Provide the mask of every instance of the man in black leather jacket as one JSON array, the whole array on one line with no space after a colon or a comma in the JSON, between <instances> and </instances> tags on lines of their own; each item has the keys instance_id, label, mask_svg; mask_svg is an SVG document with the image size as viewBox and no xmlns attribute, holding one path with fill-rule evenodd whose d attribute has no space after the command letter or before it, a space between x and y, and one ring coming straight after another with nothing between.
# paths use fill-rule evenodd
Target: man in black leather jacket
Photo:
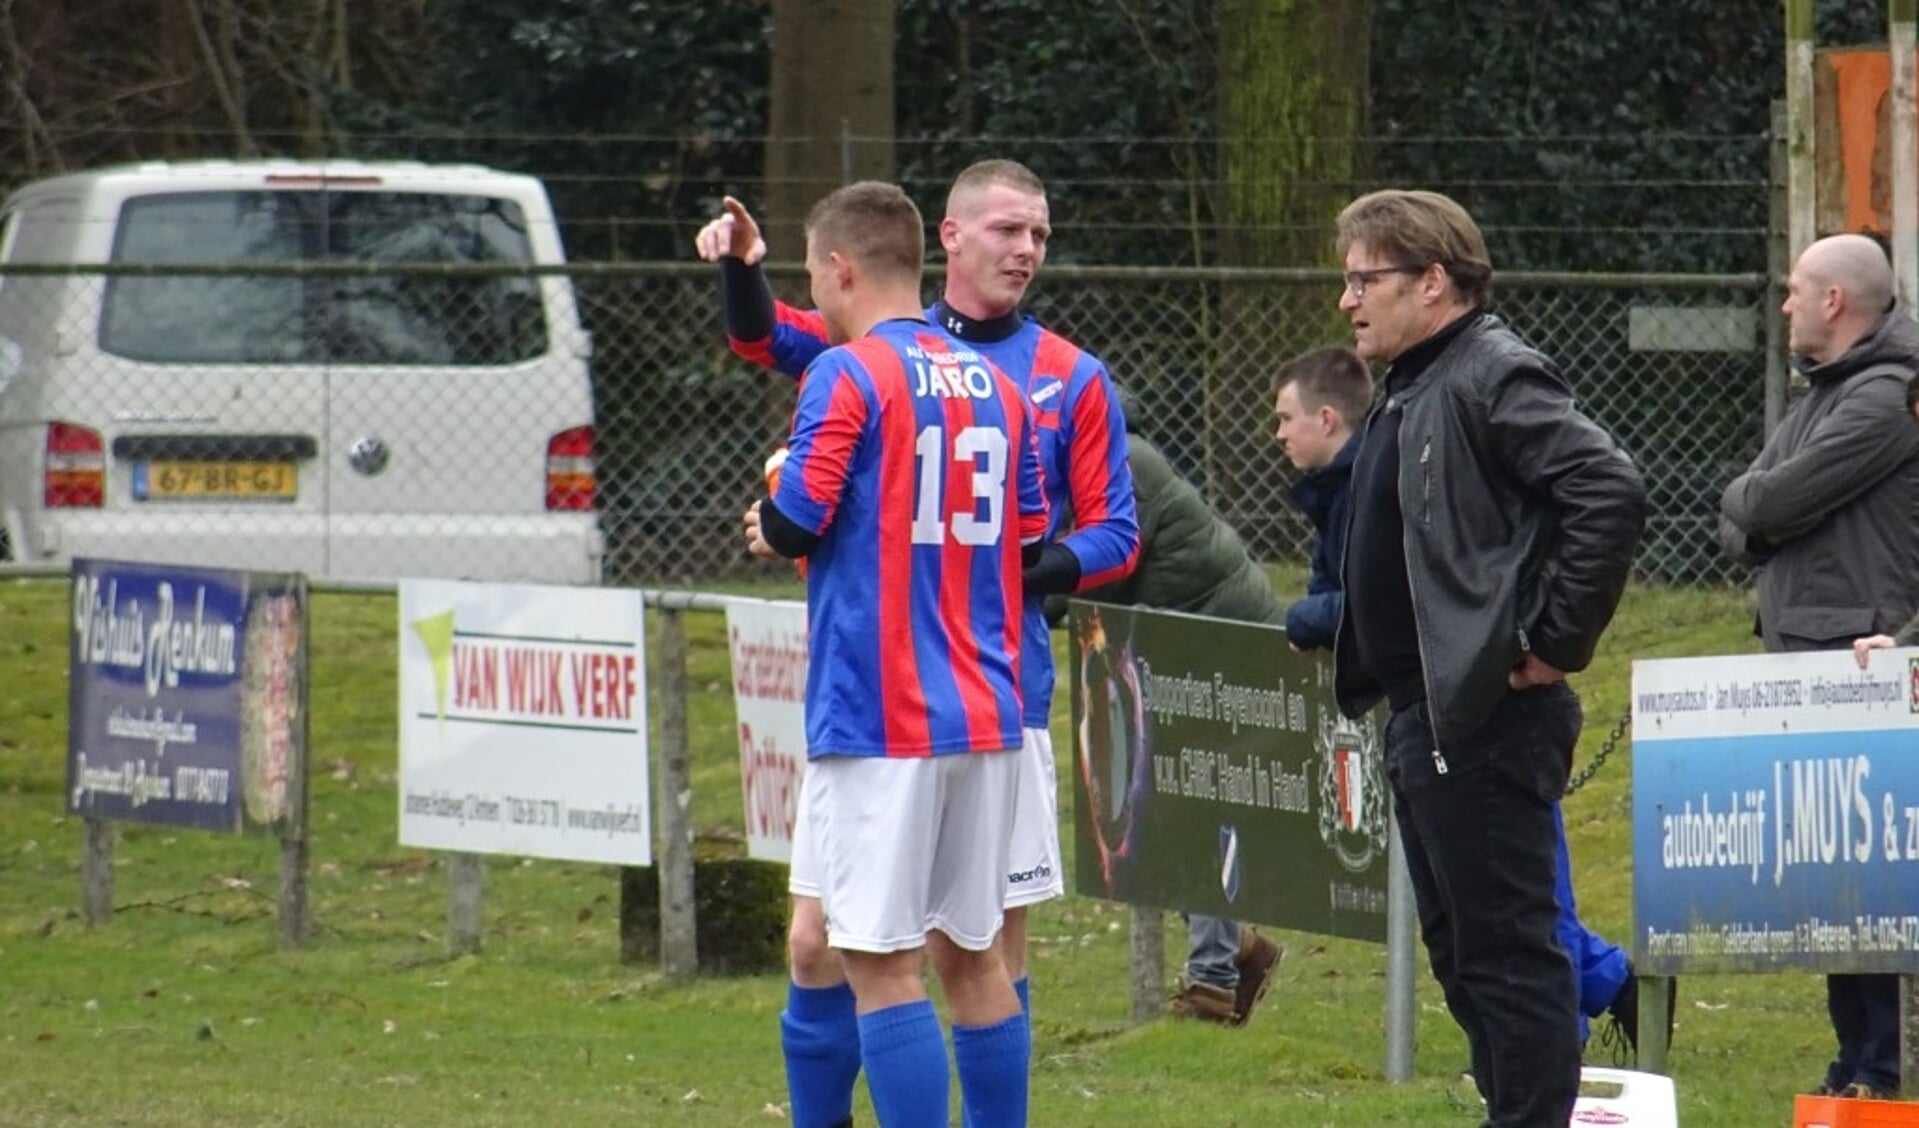
<instances>
[{"instance_id":1,"label":"man in black leather jacket","mask_svg":"<svg viewBox=\"0 0 1919 1128\"><path fill-rule=\"evenodd\" d=\"M1576 409L1569 386L1554 364L1486 312L1492 269L1478 226L1456 202L1431 192L1381 191L1354 200L1338 217L1338 243L1347 273L1340 301L1362 358L1387 365L1382 393L1364 426L1354 467L1344 574L1346 601L1335 641L1335 692L1342 710L1355 717L1385 696L1392 710L1383 743L1428 960L1471 1049L1473 1072L1494 1128L1557 1128L1567 1122L1577 1096L1580 1061L1574 970L1556 935L1554 808L1567 783L1582 712L1564 674L1585 668L1618 603L1646 517L1641 475L1609 436Z\"/></svg>"}]
</instances>

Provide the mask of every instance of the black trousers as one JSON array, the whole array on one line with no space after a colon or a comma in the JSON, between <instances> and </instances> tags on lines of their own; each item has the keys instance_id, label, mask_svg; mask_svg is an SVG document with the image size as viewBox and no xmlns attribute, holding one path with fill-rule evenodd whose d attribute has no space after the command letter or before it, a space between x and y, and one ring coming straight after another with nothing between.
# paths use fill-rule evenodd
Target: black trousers
<instances>
[{"instance_id":1,"label":"black trousers","mask_svg":"<svg viewBox=\"0 0 1919 1128\"><path fill-rule=\"evenodd\" d=\"M1900 1089L1900 1042L1898 976L1891 974L1836 974L1827 976L1828 1009L1838 1042L1838 1056L1827 1068L1826 1084L1835 1091L1857 1081L1886 1092Z\"/></svg>"},{"instance_id":2,"label":"black trousers","mask_svg":"<svg viewBox=\"0 0 1919 1128\"><path fill-rule=\"evenodd\" d=\"M1386 763L1424 941L1433 973L1469 1042L1474 1078L1488 1105L1488 1124L1496 1128L1564 1128L1577 1097L1581 1059L1577 1015L1577 982L1571 961L1557 939L1555 805L1564 792L1582 716L1577 694L1562 684L1509 694L1473 736L1436 752L1426 704L1393 712L1385 736Z\"/></svg>"}]
</instances>

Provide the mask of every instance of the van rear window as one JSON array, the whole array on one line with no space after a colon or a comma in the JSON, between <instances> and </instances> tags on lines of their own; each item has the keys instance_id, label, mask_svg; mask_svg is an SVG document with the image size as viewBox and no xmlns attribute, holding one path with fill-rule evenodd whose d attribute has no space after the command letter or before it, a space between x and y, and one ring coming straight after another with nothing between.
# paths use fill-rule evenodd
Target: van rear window
<instances>
[{"instance_id":1,"label":"van rear window","mask_svg":"<svg viewBox=\"0 0 1919 1128\"><path fill-rule=\"evenodd\" d=\"M547 330L537 276L437 276L416 272L365 277L224 275L108 276L104 296L99 346L113 355L150 362L487 366L517 363L546 353ZM523 211L514 201L485 196L370 191L246 190L152 195L123 204L112 261L141 264L273 264L310 261L525 264L533 261Z\"/></svg>"}]
</instances>

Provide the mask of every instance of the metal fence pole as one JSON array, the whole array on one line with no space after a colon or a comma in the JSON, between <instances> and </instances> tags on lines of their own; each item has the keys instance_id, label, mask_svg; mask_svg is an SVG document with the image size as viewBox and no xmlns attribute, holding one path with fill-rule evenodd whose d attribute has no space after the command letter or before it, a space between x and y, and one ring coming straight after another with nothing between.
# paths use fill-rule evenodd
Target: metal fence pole
<instances>
[{"instance_id":1,"label":"metal fence pole","mask_svg":"<svg viewBox=\"0 0 1919 1128\"><path fill-rule=\"evenodd\" d=\"M1919 1076L1919 976L1908 974L1899 976L1901 1048L1900 1052L1901 1078Z\"/></svg>"},{"instance_id":2,"label":"metal fence pole","mask_svg":"<svg viewBox=\"0 0 1919 1128\"><path fill-rule=\"evenodd\" d=\"M1396 818L1388 821L1388 861L1385 1079L1391 1083L1411 1081L1414 1075L1414 1047L1416 1030L1415 983L1416 912L1410 876Z\"/></svg>"},{"instance_id":3,"label":"metal fence pole","mask_svg":"<svg viewBox=\"0 0 1919 1128\"><path fill-rule=\"evenodd\" d=\"M1911 315L1914 303L1919 301L1919 137L1915 137L1915 0L1889 0L1890 89L1891 223L1892 256L1895 268L1895 294Z\"/></svg>"},{"instance_id":4,"label":"metal fence pole","mask_svg":"<svg viewBox=\"0 0 1919 1128\"><path fill-rule=\"evenodd\" d=\"M1131 910L1130 945L1131 991L1131 1019L1136 1023L1149 1022L1159 1017L1165 1010L1165 963L1164 954L1165 934L1164 911L1155 907L1133 906Z\"/></svg>"},{"instance_id":5,"label":"metal fence pole","mask_svg":"<svg viewBox=\"0 0 1919 1128\"><path fill-rule=\"evenodd\" d=\"M1783 285L1790 268L1788 243L1786 130L1787 114L1784 101L1774 101L1771 109L1769 223L1766 239L1768 282L1761 292L1764 309L1765 376L1764 381L1764 437L1770 436L1784 415L1787 396L1786 329L1781 309Z\"/></svg>"},{"instance_id":6,"label":"metal fence pole","mask_svg":"<svg viewBox=\"0 0 1919 1128\"><path fill-rule=\"evenodd\" d=\"M115 832L114 823L105 819L88 817L84 819L85 842L82 875L83 920L89 928L102 926L110 920L112 913L114 876L113 867Z\"/></svg>"},{"instance_id":7,"label":"metal fence pole","mask_svg":"<svg viewBox=\"0 0 1919 1128\"><path fill-rule=\"evenodd\" d=\"M310 816L311 707L302 707L296 723L287 784L288 807L280 838L278 909L280 946L288 950L305 947L310 931ZM311 629L301 629L295 661L302 701L310 701L311 666L310 657ZM311 627L311 590L301 580L298 597L302 622Z\"/></svg>"},{"instance_id":8,"label":"metal fence pole","mask_svg":"<svg viewBox=\"0 0 1919 1128\"><path fill-rule=\"evenodd\" d=\"M689 979L698 971L691 792L687 687L687 645L683 609L664 605L659 608L658 679L661 709L658 802L661 851L659 862L660 949L663 975L670 981Z\"/></svg>"},{"instance_id":9,"label":"metal fence pole","mask_svg":"<svg viewBox=\"0 0 1919 1128\"><path fill-rule=\"evenodd\" d=\"M454 954L477 954L482 948L484 889L484 870L480 856L469 852L456 852L449 855L447 861L448 905L448 946Z\"/></svg>"}]
</instances>

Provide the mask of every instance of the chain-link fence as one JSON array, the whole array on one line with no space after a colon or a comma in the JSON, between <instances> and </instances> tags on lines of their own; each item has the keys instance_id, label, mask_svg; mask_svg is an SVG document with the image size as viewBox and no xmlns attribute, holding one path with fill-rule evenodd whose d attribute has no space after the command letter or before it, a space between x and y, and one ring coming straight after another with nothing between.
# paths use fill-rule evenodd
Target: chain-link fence
<instances>
[{"instance_id":1,"label":"chain-link fence","mask_svg":"<svg viewBox=\"0 0 1919 1128\"><path fill-rule=\"evenodd\" d=\"M731 355L724 343L712 268L677 263L580 265L558 270L333 265L270 270L0 268L0 504L9 559L34 562L85 554L297 569L322 577L430 575L688 584L774 573L742 552L737 517L759 488L761 461L785 434L793 386ZM1498 279L1494 309L1563 366L1587 409L1639 459L1653 491L1653 518L1637 565L1642 579L1716 583L1740 577L1713 541L1717 493L1756 452L1763 436L1767 349L1766 284L1758 277L1512 275ZM1032 313L1101 356L1131 396L1133 424L1158 442L1264 560L1302 557L1312 532L1285 496L1292 475L1271 436L1270 376L1280 360L1312 346L1351 339L1334 310L1339 282L1331 272L1053 267L1031 296ZM798 292L799 274L776 269L776 289Z\"/></svg>"},{"instance_id":2,"label":"chain-link fence","mask_svg":"<svg viewBox=\"0 0 1919 1128\"><path fill-rule=\"evenodd\" d=\"M1715 545L1713 521L1720 489L1755 455L1763 438L1766 318L1765 281L1757 277L1519 275L1499 279L1494 308L1563 366L1587 409L1618 436L1644 467L1653 493L1653 517L1638 561L1641 578L1670 582L1720 582L1743 576ZM1279 362L1309 347L1351 339L1335 310L1339 282L1332 272L1055 267L1045 273L1028 306L1041 320L1100 355L1133 399L1132 425L1158 442L1263 559L1298 558L1307 553L1313 531L1285 495L1293 475L1272 438L1270 379ZM735 518L757 485L760 460L784 435L791 389L725 351L711 268L676 266L598 278L581 286L581 306L594 328L610 575L687 581L759 568L738 549ZM781 274L778 289L795 288L795 275Z\"/></svg>"}]
</instances>

